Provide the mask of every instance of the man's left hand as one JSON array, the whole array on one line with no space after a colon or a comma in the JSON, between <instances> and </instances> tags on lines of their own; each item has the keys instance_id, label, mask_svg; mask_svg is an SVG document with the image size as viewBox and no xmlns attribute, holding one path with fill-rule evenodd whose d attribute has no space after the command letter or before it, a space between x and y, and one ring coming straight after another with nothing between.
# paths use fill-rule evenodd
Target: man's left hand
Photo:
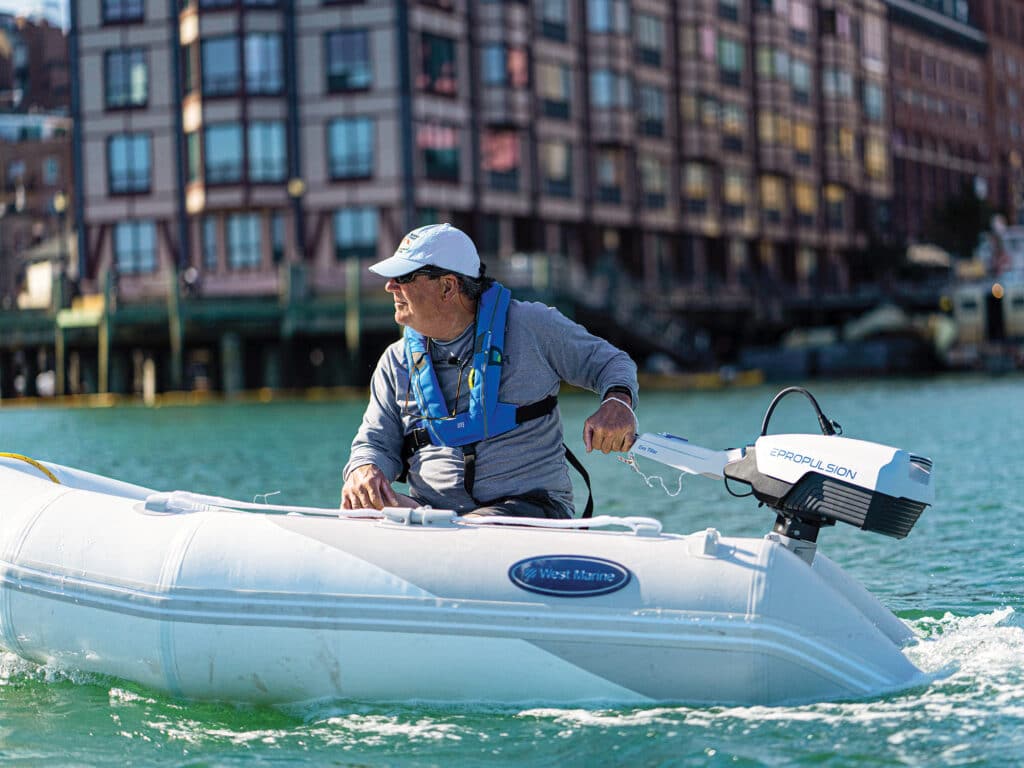
<instances>
[{"instance_id":1,"label":"man's left hand","mask_svg":"<svg viewBox=\"0 0 1024 768\"><path fill-rule=\"evenodd\" d=\"M613 398L620 402L606 402L584 422L583 440L588 453L595 449L607 454L611 452L623 452L628 450L636 439L636 422L626 395L609 394L609 400Z\"/></svg>"}]
</instances>

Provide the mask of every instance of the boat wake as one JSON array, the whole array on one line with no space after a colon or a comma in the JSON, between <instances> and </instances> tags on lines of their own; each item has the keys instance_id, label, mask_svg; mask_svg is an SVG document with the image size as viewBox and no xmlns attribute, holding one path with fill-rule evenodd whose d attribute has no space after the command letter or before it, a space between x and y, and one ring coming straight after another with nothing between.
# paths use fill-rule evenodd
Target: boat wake
<instances>
[{"instance_id":1,"label":"boat wake","mask_svg":"<svg viewBox=\"0 0 1024 768\"><path fill-rule=\"evenodd\" d=\"M100 686L108 692L105 698L91 697L96 723L112 717L115 727L161 743L183 745L191 754L222 755L242 746L253 749L341 750L347 757L371 762L385 754L396 765L437 764L439 755L457 762L472 754L495 765L521 765L543 748L546 754L617 756L627 763L703 764L715 755L765 759L790 757L797 737L801 748L818 754L854 757L872 753L887 762L924 765L981 762L986 754L1024 754L1024 612L1004 608L970 617L948 614L920 617L908 622L920 641L905 652L930 678L928 684L874 699L793 706L739 706L521 707L478 704L372 703L336 700L274 708L249 707L175 700L153 691L97 675L67 673L49 665L35 665L10 653L0 653L0 685L27 690L29 703L48 699L61 684Z\"/></svg>"},{"instance_id":2,"label":"boat wake","mask_svg":"<svg viewBox=\"0 0 1024 768\"><path fill-rule=\"evenodd\" d=\"M535 708L519 712L520 717L549 718L580 727L629 727L685 721L689 725L705 724L709 727L728 719L833 722L855 720L890 719L924 709L946 713L956 706L959 716L970 711L998 710L1001 717L1017 717L1024 726L1024 615L1008 606L989 613L970 616L956 616L948 612L940 617L924 617L908 622L920 641L905 651L912 662L924 672L929 681L925 686L866 701L825 703L790 707L666 707L595 710L581 709Z\"/></svg>"},{"instance_id":3,"label":"boat wake","mask_svg":"<svg viewBox=\"0 0 1024 768\"><path fill-rule=\"evenodd\" d=\"M0 646L0 686L30 683L52 684L69 682L78 685L94 685L109 682L109 678L89 672L63 668L55 664L36 664L17 655Z\"/></svg>"}]
</instances>

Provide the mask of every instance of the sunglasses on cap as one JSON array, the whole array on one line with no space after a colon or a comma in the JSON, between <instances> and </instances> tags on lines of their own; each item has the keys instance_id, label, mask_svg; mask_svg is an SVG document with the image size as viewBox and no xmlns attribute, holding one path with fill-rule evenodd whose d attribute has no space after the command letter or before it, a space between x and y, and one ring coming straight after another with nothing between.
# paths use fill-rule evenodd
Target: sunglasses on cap
<instances>
[{"instance_id":1,"label":"sunglasses on cap","mask_svg":"<svg viewBox=\"0 0 1024 768\"><path fill-rule=\"evenodd\" d=\"M403 275L391 278L396 283L402 285L408 284L414 281L420 276L425 276L431 279L436 279L454 273L435 267L425 267Z\"/></svg>"}]
</instances>

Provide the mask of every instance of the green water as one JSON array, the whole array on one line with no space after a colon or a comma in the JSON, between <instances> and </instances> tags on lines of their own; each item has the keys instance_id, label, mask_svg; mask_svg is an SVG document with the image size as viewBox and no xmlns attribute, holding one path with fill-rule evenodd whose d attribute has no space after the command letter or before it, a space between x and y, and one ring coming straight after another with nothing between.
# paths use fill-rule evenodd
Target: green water
<instances>
[{"instance_id":1,"label":"green water","mask_svg":"<svg viewBox=\"0 0 1024 768\"><path fill-rule=\"evenodd\" d=\"M945 378L934 380L822 384L812 387L827 413L842 424L847 435L905 447L935 460L937 501L903 542L842 527L823 531L820 547L914 628L922 641L907 654L936 680L926 687L868 701L783 708L635 707L599 710L533 708L384 706L341 701L307 710L254 709L177 701L124 682L38 668L9 654L0 655L0 765L296 765L410 766L541 765L747 766L1024 765L1024 500L1020 478L1024 456L1024 379ZM18 452L161 489L187 488L242 498L278 491L281 503L335 505L348 442L361 414L362 402L84 410L0 410L0 450ZM594 455L584 458L594 480L599 513L653 515L676 533L716 526L725 534L760 536L771 526L772 516L749 500L732 499L718 482L691 478L674 499L611 457ZM708 447L732 447L754 439L773 389L650 395L641 398L641 429L677 433ZM776 411L771 431L815 431L816 425L802 399L791 396ZM570 395L561 401L568 434L575 443L594 398ZM674 492L676 476L666 469L664 481ZM646 473L659 471L656 464L640 463Z\"/></svg>"}]
</instances>

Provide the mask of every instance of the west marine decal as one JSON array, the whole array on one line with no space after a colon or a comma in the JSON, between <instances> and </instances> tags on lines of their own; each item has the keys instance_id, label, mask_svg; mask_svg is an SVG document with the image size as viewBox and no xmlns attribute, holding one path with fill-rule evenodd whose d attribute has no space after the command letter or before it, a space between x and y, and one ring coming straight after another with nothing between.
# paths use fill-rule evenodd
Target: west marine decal
<instances>
[{"instance_id":1,"label":"west marine decal","mask_svg":"<svg viewBox=\"0 0 1024 768\"><path fill-rule=\"evenodd\" d=\"M508 573L510 580L521 589L540 594L567 597L587 597L607 594L620 590L630 582L632 574L626 567L612 561L599 558L569 555L548 555L520 560L511 566Z\"/></svg>"}]
</instances>

